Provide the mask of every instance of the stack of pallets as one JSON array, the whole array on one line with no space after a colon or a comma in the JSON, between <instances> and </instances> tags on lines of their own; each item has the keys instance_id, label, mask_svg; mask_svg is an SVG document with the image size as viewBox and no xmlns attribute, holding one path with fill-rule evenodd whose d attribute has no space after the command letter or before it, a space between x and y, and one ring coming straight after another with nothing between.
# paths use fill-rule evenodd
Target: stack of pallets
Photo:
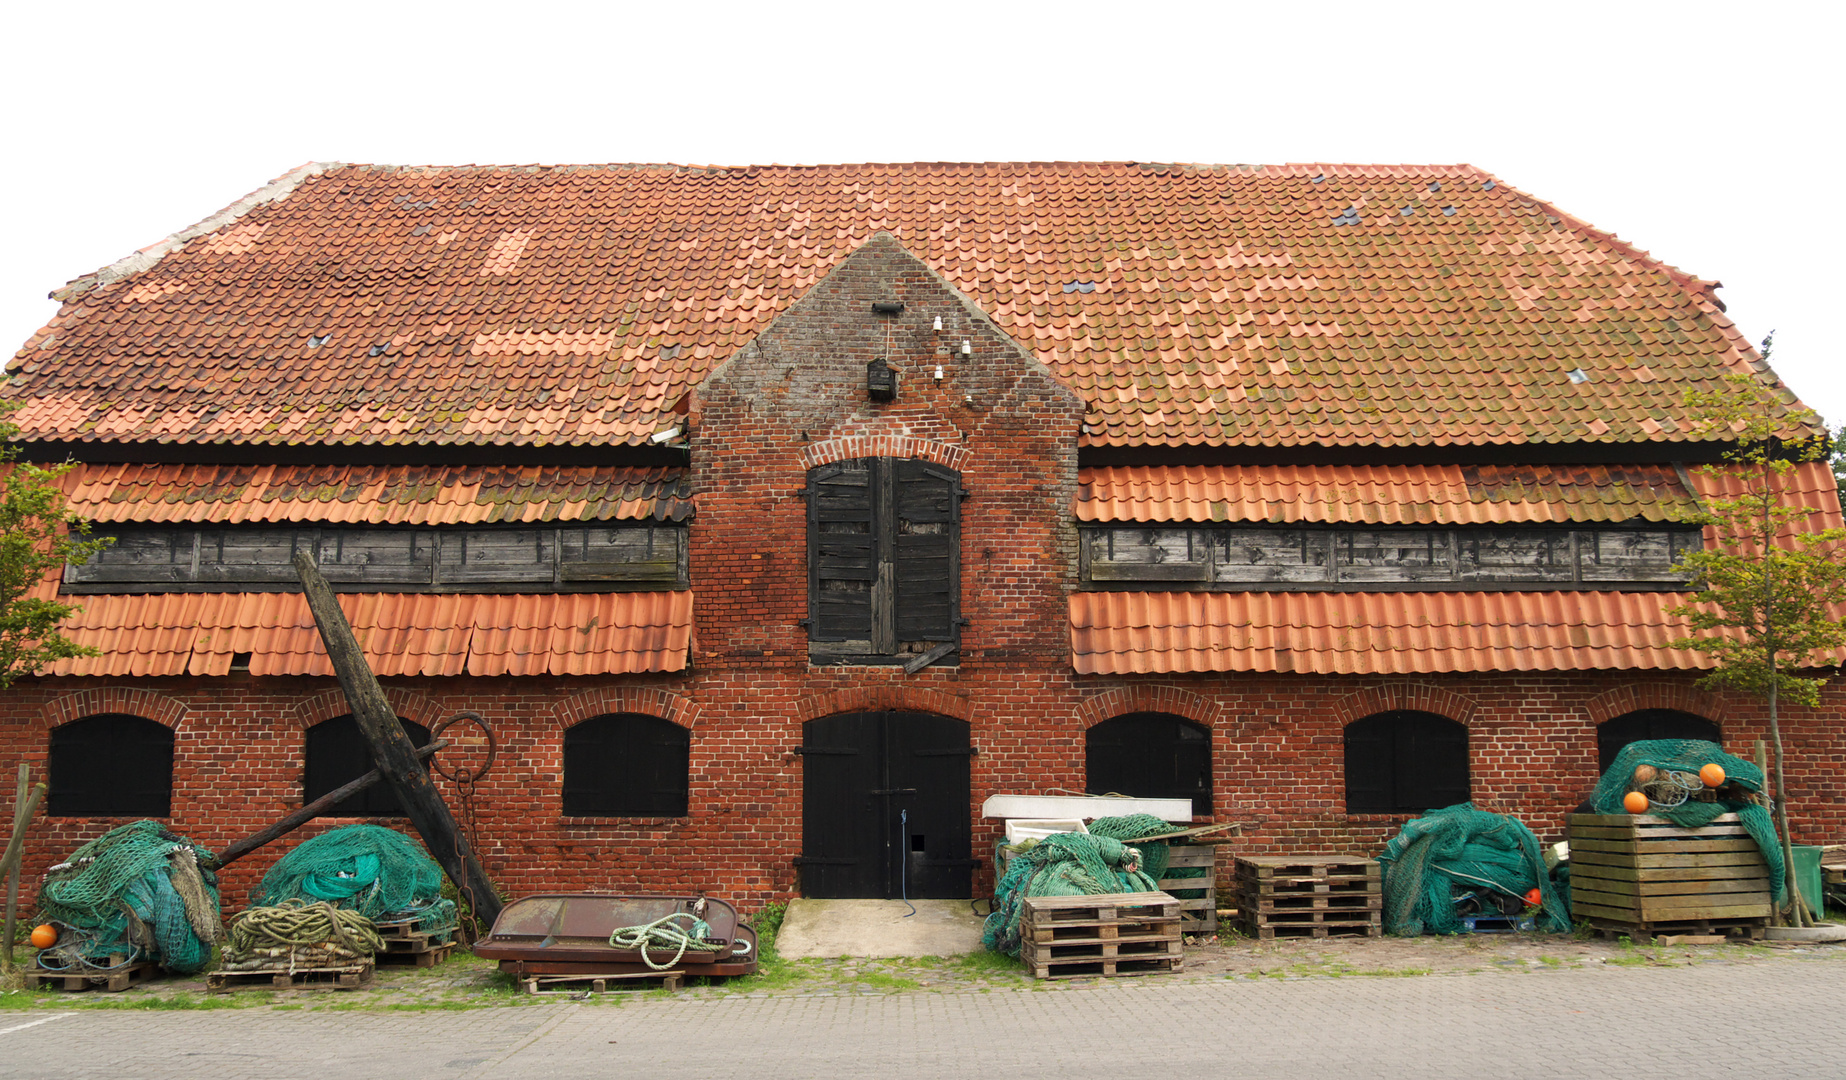
<instances>
[{"instance_id":1,"label":"stack of pallets","mask_svg":"<svg viewBox=\"0 0 1846 1080\"><path fill-rule=\"evenodd\" d=\"M1203 891L1203 896L1179 900L1181 907L1181 930L1185 933L1211 933L1217 930L1215 866L1215 844L1172 844L1168 850L1167 874L1155 885L1164 892ZM1170 871L1180 868L1205 870L1200 877L1172 877Z\"/></svg>"},{"instance_id":2,"label":"stack of pallets","mask_svg":"<svg viewBox=\"0 0 1846 1080\"><path fill-rule=\"evenodd\" d=\"M1164 892L1025 898L1021 927L1021 958L1034 978L1042 979L1127 976L1182 971L1181 902Z\"/></svg>"},{"instance_id":3,"label":"stack of pallets","mask_svg":"<svg viewBox=\"0 0 1846 1080\"><path fill-rule=\"evenodd\" d=\"M448 959L455 947L453 940L437 942L433 933L416 929L418 920L378 923L375 928L386 946L373 958L380 965L398 964L419 967L431 967Z\"/></svg>"},{"instance_id":4,"label":"stack of pallets","mask_svg":"<svg viewBox=\"0 0 1846 1080\"><path fill-rule=\"evenodd\" d=\"M1239 924L1245 935L1260 939L1382 935L1381 869L1376 861L1354 854L1310 854L1279 856L1240 856L1237 860L1235 882Z\"/></svg>"},{"instance_id":5,"label":"stack of pallets","mask_svg":"<svg viewBox=\"0 0 1846 1080\"><path fill-rule=\"evenodd\" d=\"M1657 934L1738 934L1759 937L1773 911L1767 865L1758 847L1734 814L1724 814L1705 826L1688 829L1656 815L1572 815L1569 824L1572 916L1608 936L1627 936L1647 941Z\"/></svg>"},{"instance_id":6,"label":"stack of pallets","mask_svg":"<svg viewBox=\"0 0 1846 1080\"><path fill-rule=\"evenodd\" d=\"M240 988L309 989L351 990L368 984L373 980L375 969L373 961L368 958L362 961L348 964L292 968L285 966L255 968L246 970L222 970L209 973L206 977L207 990L226 991Z\"/></svg>"}]
</instances>

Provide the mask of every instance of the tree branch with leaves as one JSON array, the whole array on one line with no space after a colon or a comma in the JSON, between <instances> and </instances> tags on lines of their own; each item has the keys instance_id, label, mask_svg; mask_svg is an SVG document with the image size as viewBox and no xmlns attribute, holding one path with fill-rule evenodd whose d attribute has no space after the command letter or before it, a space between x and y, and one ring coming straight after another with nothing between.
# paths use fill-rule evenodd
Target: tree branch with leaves
<instances>
[{"instance_id":1,"label":"tree branch with leaves","mask_svg":"<svg viewBox=\"0 0 1846 1080\"><path fill-rule=\"evenodd\" d=\"M87 539L88 525L69 511L57 479L73 465L67 464L47 468L19 460L18 447L10 443L18 428L5 418L18 404L0 401L0 439L9 440L0 450L0 689L61 659L97 655L96 649L74 643L61 632L60 623L81 609L56 599L33 595L52 572L67 564L81 564L110 541Z\"/></svg>"},{"instance_id":2,"label":"tree branch with leaves","mask_svg":"<svg viewBox=\"0 0 1846 1080\"><path fill-rule=\"evenodd\" d=\"M1734 493L1708 500L1693 520L1714 531L1716 545L1688 554L1679 565L1696 591L1690 602L1670 609L1669 614L1686 619L1693 634L1669 642L1670 647L1710 655L1717 668L1698 682L1701 688L1734 691L1765 699L1773 745L1777 825L1792 883L1793 866L1779 706L1783 701L1815 708L1827 679L1818 673L1838 664L1846 638L1846 528L1813 529L1813 518L1824 509L1790 499L1792 473L1803 463L1826 460L1828 439L1806 434L1820 428L1812 412L1787 409L1758 379L1736 374L1717 390L1687 392L1686 401L1705 435L1733 442L1722 463L1702 467L1718 481L1712 487ZM1806 918L1798 902L1792 911L1797 926Z\"/></svg>"}]
</instances>

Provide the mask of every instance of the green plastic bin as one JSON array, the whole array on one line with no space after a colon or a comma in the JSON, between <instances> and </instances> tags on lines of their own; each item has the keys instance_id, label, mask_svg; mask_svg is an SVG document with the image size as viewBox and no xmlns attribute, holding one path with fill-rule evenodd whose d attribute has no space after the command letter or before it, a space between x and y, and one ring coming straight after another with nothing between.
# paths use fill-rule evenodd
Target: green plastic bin
<instances>
[{"instance_id":1,"label":"green plastic bin","mask_svg":"<svg viewBox=\"0 0 1846 1080\"><path fill-rule=\"evenodd\" d=\"M1821 866L1822 848L1818 846L1792 845L1795 879L1803 898L1817 915L1824 916L1823 881Z\"/></svg>"}]
</instances>

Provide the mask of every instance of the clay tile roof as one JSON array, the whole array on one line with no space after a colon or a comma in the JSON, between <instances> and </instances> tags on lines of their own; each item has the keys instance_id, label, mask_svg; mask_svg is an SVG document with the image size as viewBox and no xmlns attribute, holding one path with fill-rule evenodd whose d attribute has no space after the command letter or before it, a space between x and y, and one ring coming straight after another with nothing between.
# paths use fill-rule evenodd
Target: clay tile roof
<instances>
[{"instance_id":1,"label":"clay tile roof","mask_svg":"<svg viewBox=\"0 0 1846 1080\"><path fill-rule=\"evenodd\" d=\"M1392 675L1433 673L1634 669L1702 670L1713 666L1704 654L1666 649L1661 643L1686 633L1685 622L1665 615L1666 609L1686 601L1686 593L1503 592L1283 593L1076 593L1069 600L1074 668L1080 674L1243 672Z\"/></svg>"},{"instance_id":2,"label":"clay tile roof","mask_svg":"<svg viewBox=\"0 0 1846 1080\"><path fill-rule=\"evenodd\" d=\"M1794 402L1723 313L1711 282L1695 278L1470 166L1224 166L1039 163L710 168L662 166L422 168L306 165L191 228L58 291L64 308L19 351L8 396L25 400L16 418L28 439L213 443L636 444L677 421L690 389L861 244L887 231L969 297L1086 399L1086 445L1398 445L1688 441L1682 394L1746 371Z\"/></svg>"},{"instance_id":3,"label":"clay tile roof","mask_svg":"<svg viewBox=\"0 0 1846 1080\"><path fill-rule=\"evenodd\" d=\"M71 511L92 522L312 522L409 525L636 520L686 520L694 507L681 470L604 467L238 466L183 464L87 464L74 467L62 480Z\"/></svg>"},{"instance_id":4,"label":"clay tile roof","mask_svg":"<svg viewBox=\"0 0 1846 1080\"><path fill-rule=\"evenodd\" d=\"M690 648L693 593L683 591L547 595L343 594L338 598L374 671L380 676L592 675L683 671ZM252 675L333 675L305 599L290 593L169 594L82 596L82 611L64 624L65 632L77 643L98 647L102 656L60 661L45 674L115 676L226 675L234 653L250 653Z\"/></svg>"},{"instance_id":5,"label":"clay tile roof","mask_svg":"<svg viewBox=\"0 0 1846 1080\"><path fill-rule=\"evenodd\" d=\"M1582 465L1412 465L1408 466L1200 466L1087 468L1080 470L1075 510L1077 520L1095 522L1306 523L1395 525L1605 522L1681 520L1698 510L1698 500L1680 471L1671 465L1586 466Z\"/></svg>"}]
</instances>

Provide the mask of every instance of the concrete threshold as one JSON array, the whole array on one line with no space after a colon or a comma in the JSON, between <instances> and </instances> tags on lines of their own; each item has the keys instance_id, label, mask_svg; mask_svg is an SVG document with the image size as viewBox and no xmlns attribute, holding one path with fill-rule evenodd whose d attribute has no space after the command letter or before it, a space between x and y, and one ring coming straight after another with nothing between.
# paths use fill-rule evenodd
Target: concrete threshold
<instances>
[{"instance_id":1,"label":"concrete threshold","mask_svg":"<svg viewBox=\"0 0 1846 1080\"><path fill-rule=\"evenodd\" d=\"M776 940L776 952L785 959L849 957L878 958L963 955L981 950L982 918L974 913L971 900L928 900L836 899L832 900L792 899Z\"/></svg>"}]
</instances>

